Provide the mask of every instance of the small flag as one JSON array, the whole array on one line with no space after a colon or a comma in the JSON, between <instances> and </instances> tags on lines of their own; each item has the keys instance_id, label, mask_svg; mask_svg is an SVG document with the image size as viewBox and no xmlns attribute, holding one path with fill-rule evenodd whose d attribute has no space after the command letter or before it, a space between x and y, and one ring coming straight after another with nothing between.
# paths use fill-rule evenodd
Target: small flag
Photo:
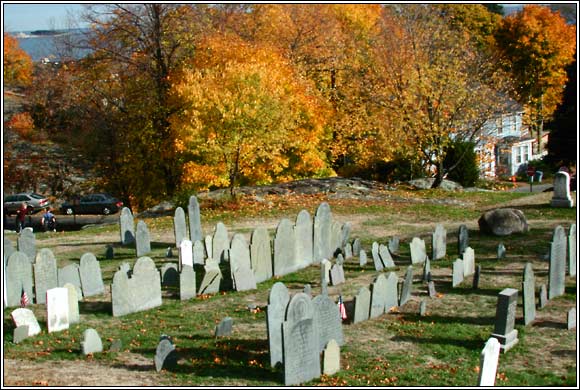
<instances>
[{"instance_id":1,"label":"small flag","mask_svg":"<svg viewBox=\"0 0 580 390\"><path fill-rule=\"evenodd\" d=\"M20 301L21 307L26 307L30 302L25 290L22 288L21 300Z\"/></svg>"},{"instance_id":2,"label":"small flag","mask_svg":"<svg viewBox=\"0 0 580 390\"><path fill-rule=\"evenodd\" d=\"M342 319L343 320L347 319L346 309L342 299L342 297L343 296L339 295L338 305L339 307L340 315Z\"/></svg>"}]
</instances>

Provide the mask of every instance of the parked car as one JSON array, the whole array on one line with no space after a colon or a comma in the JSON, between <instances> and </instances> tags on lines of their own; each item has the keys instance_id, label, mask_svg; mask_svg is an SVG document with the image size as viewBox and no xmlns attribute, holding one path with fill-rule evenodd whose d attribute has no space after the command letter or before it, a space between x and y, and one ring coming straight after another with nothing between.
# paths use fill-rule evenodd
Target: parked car
<instances>
[{"instance_id":1,"label":"parked car","mask_svg":"<svg viewBox=\"0 0 580 390\"><path fill-rule=\"evenodd\" d=\"M94 194L91 194L84 196L77 200L63 203L60 208L61 212L68 215L77 214L102 214L107 215L118 212L123 205L123 202L116 198L106 193L98 193Z\"/></svg>"},{"instance_id":2,"label":"parked car","mask_svg":"<svg viewBox=\"0 0 580 390\"><path fill-rule=\"evenodd\" d=\"M50 206L51 202L45 196L32 192L25 192L6 196L4 199L4 204L3 206L5 215L9 215L16 214L16 212L20 207L20 206L24 201L28 206L28 213L31 214L37 213L46 207Z\"/></svg>"}]
</instances>

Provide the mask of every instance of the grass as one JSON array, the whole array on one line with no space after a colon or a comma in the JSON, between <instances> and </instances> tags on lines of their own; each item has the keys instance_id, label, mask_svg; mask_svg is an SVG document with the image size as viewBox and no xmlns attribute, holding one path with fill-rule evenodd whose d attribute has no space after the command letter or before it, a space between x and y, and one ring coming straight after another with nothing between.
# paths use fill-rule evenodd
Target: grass
<instances>
[{"instance_id":1,"label":"grass","mask_svg":"<svg viewBox=\"0 0 580 390\"><path fill-rule=\"evenodd\" d=\"M451 264L457 257L456 231L448 230L447 254L444 259L430 262L438 296L430 299L425 284L419 282L422 266L414 265L415 280L411 300L403 306L380 317L356 324L346 323L343 328L346 343L341 348L341 371L333 376L323 376L304 385L333 386L473 386L477 383L480 353L493 330L497 294L506 287L520 289L524 264L533 262L537 287L548 280L548 263L542 258L548 251L554 227L559 224L567 228L576 221L576 209L553 209L545 205L525 204L527 194L507 193L453 193L431 190L392 192L393 201L364 202L353 200L328 200L334 215L345 220L355 216L359 219L351 231L351 238L361 238L369 260L366 266L361 268L356 257L347 261L344 268L347 284L328 287L333 300L340 293L348 303L363 285L368 287L377 274L372 264L370 245L375 239L384 244L391 235L384 233L387 227L401 237L400 255L395 258L397 276L403 277L410 258L408 244L414 235L426 235L435 223L473 223L483 211L502 203L519 199L525 203L520 208L530 220L541 220L526 233L500 237L486 236L470 227L469 244L475 251L477 264L482 266L479 289L473 290L470 278L457 288L451 288ZM111 304L105 295L90 297L79 303L81 322L62 332L47 333L44 305L31 305L43 332L16 345L12 341L14 325L9 315L14 308L4 308L4 358L41 362L91 360L100 365L142 371L149 371L159 386L283 386L283 370L270 367L266 323L266 308L269 290L275 282L282 281L293 294L310 284L314 295L320 294L319 267L312 266L292 274L260 283L256 290L244 292L226 291L181 302L172 290L164 290L162 307L120 317L111 317ZM531 325L523 326L520 296L516 316L519 343L500 357L496 386L573 386L577 384L576 333L565 328L567 310L576 306L577 294L575 278L566 277L566 294L549 301L546 307L537 311L537 320ZM106 286L111 283L114 272L122 262L135 263L135 249L118 244L118 226L110 225L73 232L37 234L37 248L47 247L53 250L60 266L77 261L89 250L98 257ZM218 221L227 221L230 238L236 231L248 235L252 229L239 221L293 218L304 207L312 213L323 197L301 197L270 198L272 205L240 202L236 207L201 209L205 233ZM177 258L166 259L166 249L172 246L172 218L146 219L154 240L150 256L159 267L165 262L178 262ZM172 336L179 357L177 369L156 373L152 366L156 347L162 333ZM81 355L80 346L83 330L95 327L103 341L105 352L87 356ZM214 338L214 327L226 316L233 317L234 331L231 337ZM108 347L116 338L122 341L122 352L109 352ZM506 259L497 260L497 245L501 242L507 249ZM105 260L105 247L114 245L114 260ZM427 302L427 316L420 316L418 308L421 301ZM130 356L140 362L131 364ZM431 240L425 240L429 251Z\"/></svg>"}]
</instances>

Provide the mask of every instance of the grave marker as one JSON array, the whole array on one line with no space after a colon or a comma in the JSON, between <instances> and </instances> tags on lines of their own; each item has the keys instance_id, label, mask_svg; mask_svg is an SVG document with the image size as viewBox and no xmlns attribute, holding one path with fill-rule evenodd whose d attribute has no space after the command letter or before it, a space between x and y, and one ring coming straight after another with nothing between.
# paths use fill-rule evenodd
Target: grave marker
<instances>
[{"instance_id":1,"label":"grave marker","mask_svg":"<svg viewBox=\"0 0 580 390\"><path fill-rule=\"evenodd\" d=\"M252 270L253 270L256 283L260 283L273 277L272 260L272 253L270 236L266 228L260 227L254 230L251 237L250 253L251 265Z\"/></svg>"},{"instance_id":2,"label":"grave marker","mask_svg":"<svg viewBox=\"0 0 580 390\"><path fill-rule=\"evenodd\" d=\"M324 375L333 375L339 371L340 371L340 347L336 340L332 339L327 344L324 350L323 355L323 366L322 371Z\"/></svg>"},{"instance_id":3,"label":"grave marker","mask_svg":"<svg viewBox=\"0 0 580 390\"><path fill-rule=\"evenodd\" d=\"M105 287L102 279L102 275L100 265L94 254L88 252L82 255L80 259L79 274L83 295L86 297L102 294L105 292Z\"/></svg>"},{"instance_id":4,"label":"grave marker","mask_svg":"<svg viewBox=\"0 0 580 390\"><path fill-rule=\"evenodd\" d=\"M491 337L486 343L480 355L480 367L478 379L478 386L495 386L495 381L500 351L500 344L497 338Z\"/></svg>"},{"instance_id":5,"label":"grave marker","mask_svg":"<svg viewBox=\"0 0 580 390\"><path fill-rule=\"evenodd\" d=\"M506 288L499 293L496 309L495 325L494 330L491 336L498 339L501 351L505 353L514 346L519 341L517 337L518 331L514 329L516 313L518 289Z\"/></svg>"},{"instance_id":6,"label":"grave marker","mask_svg":"<svg viewBox=\"0 0 580 390\"><path fill-rule=\"evenodd\" d=\"M47 328L49 333L64 330L69 328L69 316L68 289L63 287L56 287L58 288L53 288L46 291Z\"/></svg>"},{"instance_id":7,"label":"grave marker","mask_svg":"<svg viewBox=\"0 0 580 390\"><path fill-rule=\"evenodd\" d=\"M53 253L49 248L42 248L38 253L35 262L33 266L34 270L34 277L36 296L36 303L41 304L46 303L46 290L53 288L58 287L57 263Z\"/></svg>"},{"instance_id":8,"label":"grave marker","mask_svg":"<svg viewBox=\"0 0 580 390\"><path fill-rule=\"evenodd\" d=\"M536 315L535 306L536 302L535 297L535 278L532 266L532 264L528 262L525 266L523 274L522 289L523 307L523 311L524 325L527 325L534 321Z\"/></svg>"},{"instance_id":9,"label":"grave marker","mask_svg":"<svg viewBox=\"0 0 580 390\"><path fill-rule=\"evenodd\" d=\"M148 228L146 224L143 220L137 221L136 234L136 249L137 257L141 257L151 252L150 236Z\"/></svg>"},{"instance_id":10,"label":"grave marker","mask_svg":"<svg viewBox=\"0 0 580 390\"><path fill-rule=\"evenodd\" d=\"M97 331L92 328L88 328L83 333L83 341L81 341L81 348L83 355L86 355L101 352L103 351L103 347L101 339Z\"/></svg>"},{"instance_id":11,"label":"grave marker","mask_svg":"<svg viewBox=\"0 0 580 390\"><path fill-rule=\"evenodd\" d=\"M371 294L369 290L366 286L360 288L358 294L354 298L354 312L353 323L356 323L368 320L370 311L370 300Z\"/></svg>"},{"instance_id":12,"label":"grave marker","mask_svg":"<svg viewBox=\"0 0 580 390\"><path fill-rule=\"evenodd\" d=\"M405 278L403 282L399 306L402 306L410 299L411 295L413 279L413 267L409 265L406 271Z\"/></svg>"},{"instance_id":13,"label":"grave marker","mask_svg":"<svg viewBox=\"0 0 580 390\"><path fill-rule=\"evenodd\" d=\"M433 260L437 260L446 257L446 248L447 232L445 228L444 228L442 224L436 224L435 230L432 234L432 256Z\"/></svg>"},{"instance_id":14,"label":"grave marker","mask_svg":"<svg viewBox=\"0 0 580 390\"><path fill-rule=\"evenodd\" d=\"M564 294L565 288L566 266L567 238L563 226L557 226L554 230L552 242L550 244L549 271L548 294L548 298L551 299Z\"/></svg>"},{"instance_id":15,"label":"grave marker","mask_svg":"<svg viewBox=\"0 0 580 390\"><path fill-rule=\"evenodd\" d=\"M554 193L551 202L551 207L564 208L572 208L574 203L571 197L570 192L570 177L568 173L562 171L558 171L554 176L553 183L554 189Z\"/></svg>"},{"instance_id":16,"label":"grave marker","mask_svg":"<svg viewBox=\"0 0 580 390\"><path fill-rule=\"evenodd\" d=\"M185 213L182 207L177 207L175 210L173 219L174 223L175 247L179 247L183 239L188 239L187 228L187 224L186 220Z\"/></svg>"},{"instance_id":17,"label":"grave marker","mask_svg":"<svg viewBox=\"0 0 580 390\"><path fill-rule=\"evenodd\" d=\"M200 207L197 198L193 195L189 197L188 209L189 221L190 237L189 235L191 241L194 242L198 240L203 240L203 235L201 225Z\"/></svg>"},{"instance_id":18,"label":"grave marker","mask_svg":"<svg viewBox=\"0 0 580 390\"><path fill-rule=\"evenodd\" d=\"M267 326L269 346L270 362L272 367L275 367L277 363L283 363L282 326L285 313L290 297L288 290L282 282L276 282L272 287L269 294L266 318L267 316Z\"/></svg>"},{"instance_id":19,"label":"grave marker","mask_svg":"<svg viewBox=\"0 0 580 390\"><path fill-rule=\"evenodd\" d=\"M122 245L127 245L131 244L135 242L135 234L134 219L131 211L128 207L123 207L119 216L120 232L120 240Z\"/></svg>"}]
</instances>

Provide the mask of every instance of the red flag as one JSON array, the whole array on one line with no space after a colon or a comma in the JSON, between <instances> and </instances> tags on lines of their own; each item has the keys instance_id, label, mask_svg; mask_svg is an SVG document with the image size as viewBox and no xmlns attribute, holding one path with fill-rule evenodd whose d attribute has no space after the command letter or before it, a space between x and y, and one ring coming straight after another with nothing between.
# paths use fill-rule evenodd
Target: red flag
<instances>
[{"instance_id":1,"label":"red flag","mask_svg":"<svg viewBox=\"0 0 580 390\"><path fill-rule=\"evenodd\" d=\"M20 301L21 307L26 307L30 302L25 290L22 288L21 300Z\"/></svg>"},{"instance_id":2,"label":"red flag","mask_svg":"<svg viewBox=\"0 0 580 390\"><path fill-rule=\"evenodd\" d=\"M342 298L341 294L339 297L338 304L341 318L343 320L347 319L346 309L342 299Z\"/></svg>"}]
</instances>

